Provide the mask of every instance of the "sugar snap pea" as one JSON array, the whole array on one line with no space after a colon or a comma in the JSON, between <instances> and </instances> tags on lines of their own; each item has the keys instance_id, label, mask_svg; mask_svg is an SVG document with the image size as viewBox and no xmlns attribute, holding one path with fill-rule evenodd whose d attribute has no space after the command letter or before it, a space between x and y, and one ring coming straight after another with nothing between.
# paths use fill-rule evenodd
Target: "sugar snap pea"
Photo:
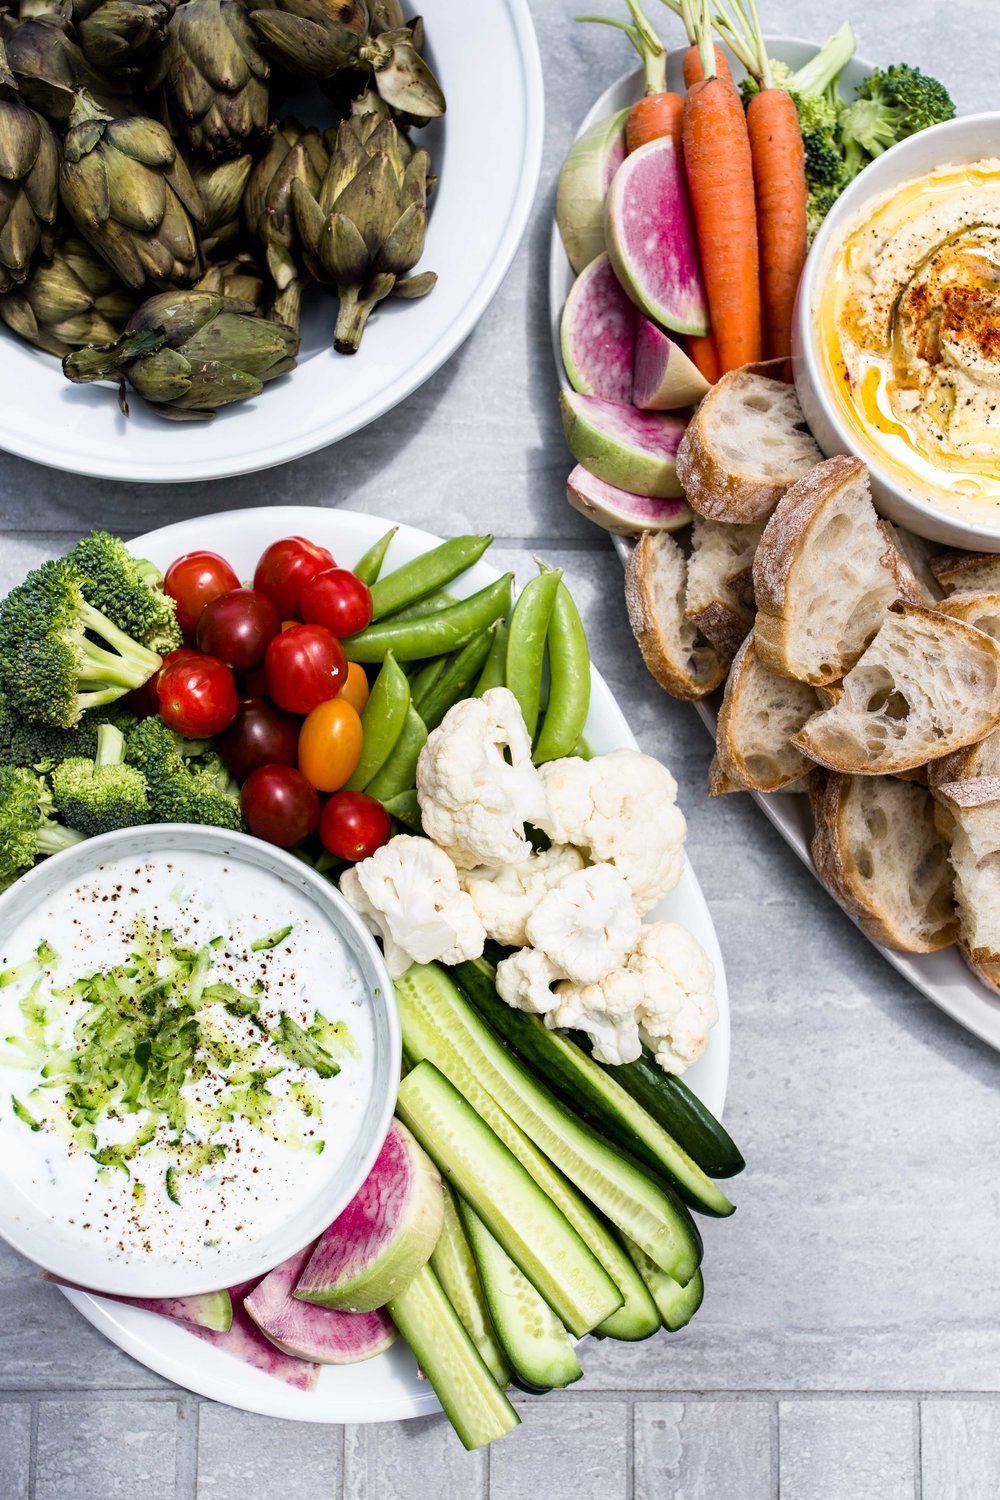
<instances>
[{"instance_id":1,"label":"sugar snap pea","mask_svg":"<svg viewBox=\"0 0 1000 1500\"><path fill-rule=\"evenodd\" d=\"M433 688L417 706L429 732L437 727L448 711L462 698L466 696L471 684L475 682L482 669L491 648L495 626L479 633L457 652Z\"/></svg>"},{"instance_id":2,"label":"sugar snap pea","mask_svg":"<svg viewBox=\"0 0 1000 1500\"><path fill-rule=\"evenodd\" d=\"M560 581L556 594L547 633L550 679L549 699L533 758L537 764L573 754L580 742L589 709L591 685L591 666L585 631L578 610L566 585Z\"/></svg>"},{"instance_id":3,"label":"sugar snap pea","mask_svg":"<svg viewBox=\"0 0 1000 1500\"><path fill-rule=\"evenodd\" d=\"M373 622L409 605L442 587L465 571L481 557L493 540L491 535L469 535L451 539L424 553L380 579L372 588Z\"/></svg>"},{"instance_id":4,"label":"sugar snap pea","mask_svg":"<svg viewBox=\"0 0 1000 1500\"><path fill-rule=\"evenodd\" d=\"M422 664L416 664L410 675L411 691L411 702L418 710L421 701L434 687L440 678L448 662L448 656L442 655Z\"/></svg>"},{"instance_id":5,"label":"sugar snap pea","mask_svg":"<svg viewBox=\"0 0 1000 1500\"><path fill-rule=\"evenodd\" d=\"M504 686L505 680L506 656L508 629L506 621L499 621L496 626L490 650L478 681L471 696L480 697L491 688Z\"/></svg>"},{"instance_id":6,"label":"sugar snap pea","mask_svg":"<svg viewBox=\"0 0 1000 1500\"><path fill-rule=\"evenodd\" d=\"M439 589L414 603L383 617L395 621L421 618L439 611L459 601L456 596L443 589Z\"/></svg>"},{"instance_id":7,"label":"sugar snap pea","mask_svg":"<svg viewBox=\"0 0 1000 1500\"><path fill-rule=\"evenodd\" d=\"M473 636L507 614L510 604L512 575L507 573L477 593L427 618L410 621L381 620L342 642L347 659L364 663L380 661L391 651L399 661L419 660L454 650L463 645Z\"/></svg>"},{"instance_id":8,"label":"sugar snap pea","mask_svg":"<svg viewBox=\"0 0 1000 1500\"><path fill-rule=\"evenodd\" d=\"M401 793L384 804L391 817L396 819L414 832L419 834L423 832L423 828L416 791L412 789Z\"/></svg>"},{"instance_id":9,"label":"sugar snap pea","mask_svg":"<svg viewBox=\"0 0 1000 1500\"><path fill-rule=\"evenodd\" d=\"M390 651L386 657L374 684L362 714L363 742L361 755L354 773L345 785L347 790L362 790L377 773L388 758L403 728L410 702L410 683Z\"/></svg>"},{"instance_id":10,"label":"sugar snap pea","mask_svg":"<svg viewBox=\"0 0 1000 1500\"><path fill-rule=\"evenodd\" d=\"M561 571L546 569L526 585L516 600L509 624L505 673L506 685L518 700L529 736L534 737L539 715L546 638L557 590L561 579Z\"/></svg>"},{"instance_id":11,"label":"sugar snap pea","mask_svg":"<svg viewBox=\"0 0 1000 1500\"><path fill-rule=\"evenodd\" d=\"M415 786L417 759L427 739L427 728L411 701L402 730L389 756L377 774L369 781L364 790L383 804Z\"/></svg>"},{"instance_id":12,"label":"sugar snap pea","mask_svg":"<svg viewBox=\"0 0 1000 1500\"><path fill-rule=\"evenodd\" d=\"M378 577L388 549L398 529L395 525L366 551L354 566L352 570L369 588L374 584Z\"/></svg>"}]
</instances>

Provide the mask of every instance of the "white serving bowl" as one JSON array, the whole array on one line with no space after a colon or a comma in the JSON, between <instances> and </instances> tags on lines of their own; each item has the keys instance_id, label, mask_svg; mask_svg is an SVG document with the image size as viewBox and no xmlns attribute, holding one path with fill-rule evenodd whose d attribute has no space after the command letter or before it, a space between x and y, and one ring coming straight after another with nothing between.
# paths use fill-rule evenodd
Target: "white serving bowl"
<instances>
[{"instance_id":1,"label":"white serving bowl","mask_svg":"<svg viewBox=\"0 0 1000 1500\"><path fill-rule=\"evenodd\" d=\"M816 331L816 314L828 266L849 231L863 221L868 211L901 185L949 165L1000 155L1000 113L993 112L961 117L924 130L893 147L867 167L839 197L824 222L810 251L799 287L793 323L793 365L796 388L805 417L819 445L827 455L855 451L869 465L873 495L878 510L889 519L930 540L959 548L1000 552L1000 521L992 526L950 514L901 483L880 462L877 448L870 447L845 423L830 394Z\"/></svg>"},{"instance_id":2,"label":"white serving bowl","mask_svg":"<svg viewBox=\"0 0 1000 1500\"><path fill-rule=\"evenodd\" d=\"M395 1105L401 1058L400 1030L391 981L378 948L358 916L328 881L290 854L246 835L210 827L164 824L120 831L85 841L43 861L0 896L0 952L27 914L103 864L121 858L138 858L145 862L162 854L177 863L188 853L206 854L231 868L242 865L251 881L263 874L275 876L310 901L344 941L360 972L372 1013L375 1053L372 1084L353 1139L336 1171L317 1187L317 1192L276 1228L245 1245L227 1244L206 1250L203 1257L174 1261L129 1257L112 1259L99 1245L89 1243L53 1221L20 1189L9 1161L0 1157L0 1236L55 1277L105 1293L137 1297L186 1296L230 1286L259 1277L318 1237L355 1195L371 1169L389 1127ZM0 1098L0 1112L10 1108L9 1097ZM103 957L94 952L95 968Z\"/></svg>"}]
</instances>

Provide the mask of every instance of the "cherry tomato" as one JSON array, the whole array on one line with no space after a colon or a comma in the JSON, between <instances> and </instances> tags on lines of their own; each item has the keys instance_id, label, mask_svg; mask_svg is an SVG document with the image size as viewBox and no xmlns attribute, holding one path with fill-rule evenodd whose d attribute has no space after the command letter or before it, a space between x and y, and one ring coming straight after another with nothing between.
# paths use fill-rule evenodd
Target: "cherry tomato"
<instances>
[{"instance_id":1,"label":"cherry tomato","mask_svg":"<svg viewBox=\"0 0 1000 1500\"><path fill-rule=\"evenodd\" d=\"M372 609L371 593L367 585L352 572L341 568L332 568L316 574L303 585L300 594L300 610L303 620L324 625L339 639L363 630L371 621Z\"/></svg>"},{"instance_id":2,"label":"cherry tomato","mask_svg":"<svg viewBox=\"0 0 1000 1500\"><path fill-rule=\"evenodd\" d=\"M199 654L190 647L180 647L166 655L158 672L154 673L144 684L125 695L122 701L124 707L141 719L159 714L160 708L157 687L159 677L165 669L177 660Z\"/></svg>"},{"instance_id":3,"label":"cherry tomato","mask_svg":"<svg viewBox=\"0 0 1000 1500\"><path fill-rule=\"evenodd\" d=\"M298 767L314 787L323 792L335 791L342 787L354 772L361 755L363 734L360 717L351 704L340 697L325 701L312 710L301 727L298 743Z\"/></svg>"},{"instance_id":4,"label":"cherry tomato","mask_svg":"<svg viewBox=\"0 0 1000 1500\"><path fill-rule=\"evenodd\" d=\"M243 815L250 830L259 838L285 848L290 848L304 841L317 827L321 815L318 794L298 769L288 765L270 764L256 768L242 785L241 798Z\"/></svg>"},{"instance_id":5,"label":"cherry tomato","mask_svg":"<svg viewBox=\"0 0 1000 1500\"><path fill-rule=\"evenodd\" d=\"M235 719L218 741L217 748L227 768L241 781L261 765L272 764L294 765L296 761L299 725L297 720L277 708L267 698L255 697L241 701Z\"/></svg>"},{"instance_id":6,"label":"cherry tomato","mask_svg":"<svg viewBox=\"0 0 1000 1500\"><path fill-rule=\"evenodd\" d=\"M348 662L347 678L338 696L353 706L358 713L362 713L368 701L370 691L366 673L360 663Z\"/></svg>"},{"instance_id":7,"label":"cherry tomato","mask_svg":"<svg viewBox=\"0 0 1000 1500\"><path fill-rule=\"evenodd\" d=\"M186 635L194 635L202 610L210 601L231 590L239 588L240 580L228 562L218 554L208 551L196 551L184 555L174 561L168 568L163 581L163 589L176 602L178 623Z\"/></svg>"},{"instance_id":8,"label":"cherry tomato","mask_svg":"<svg viewBox=\"0 0 1000 1500\"><path fill-rule=\"evenodd\" d=\"M243 675L241 696L245 698L267 698L269 693L266 672L264 666L260 665Z\"/></svg>"},{"instance_id":9,"label":"cherry tomato","mask_svg":"<svg viewBox=\"0 0 1000 1500\"><path fill-rule=\"evenodd\" d=\"M341 791L330 798L323 808L319 825L319 836L326 849L343 860L358 861L366 858L389 841L391 833L390 816L379 801L361 792Z\"/></svg>"},{"instance_id":10,"label":"cherry tomato","mask_svg":"<svg viewBox=\"0 0 1000 1500\"><path fill-rule=\"evenodd\" d=\"M263 660L268 643L279 631L279 617L267 596L253 589L239 587L219 596L206 605L198 621L196 640L199 649L224 661L235 670L244 671L253 668Z\"/></svg>"},{"instance_id":11,"label":"cherry tomato","mask_svg":"<svg viewBox=\"0 0 1000 1500\"><path fill-rule=\"evenodd\" d=\"M307 714L320 703L337 695L347 678L347 662L340 644L328 630L318 625L298 625L276 635L268 645L265 658L269 695L278 706L295 713Z\"/></svg>"},{"instance_id":12,"label":"cherry tomato","mask_svg":"<svg viewBox=\"0 0 1000 1500\"><path fill-rule=\"evenodd\" d=\"M219 734L231 724L239 708L239 699L233 674L226 664L213 657L189 651L160 672L157 684L160 716L166 724L185 737L206 738Z\"/></svg>"},{"instance_id":13,"label":"cherry tomato","mask_svg":"<svg viewBox=\"0 0 1000 1500\"><path fill-rule=\"evenodd\" d=\"M282 618L299 617L299 596L303 585L318 572L335 567L335 562L329 551L298 535L273 542L262 554L254 574L254 587L268 596Z\"/></svg>"}]
</instances>

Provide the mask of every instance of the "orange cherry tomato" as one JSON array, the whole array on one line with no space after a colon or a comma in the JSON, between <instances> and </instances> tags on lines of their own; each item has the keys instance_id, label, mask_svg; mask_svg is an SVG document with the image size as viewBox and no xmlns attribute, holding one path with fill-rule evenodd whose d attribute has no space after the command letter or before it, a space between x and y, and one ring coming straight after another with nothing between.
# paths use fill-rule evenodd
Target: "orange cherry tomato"
<instances>
[{"instance_id":1,"label":"orange cherry tomato","mask_svg":"<svg viewBox=\"0 0 1000 1500\"><path fill-rule=\"evenodd\" d=\"M359 762L363 741L363 732L360 717L356 709L341 695L321 703L309 713L301 727L298 744L298 766L311 785L319 791L330 792L338 790L349 780Z\"/></svg>"},{"instance_id":2,"label":"orange cherry tomato","mask_svg":"<svg viewBox=\"0 0 1000 1500\"><path fill-rule=\"evenodd\" d=\"M282 633L293 628L302 622L292 619L286 619L281 622L280 629Z\"/></svg>"},{"instance_id":3,"label":"orange cherry tomato","mask_svg":"<svg viewBox=\"0 0 1000 1500\"><path fill-rule=\"evenodd\" d=\"M349 662L347 679L342 687L338 696L341 700L345 700L353 706L358 714L362 713L367 703L370 691L366 674L363 667L359 663Z\"/></svg>"}]
</instances>

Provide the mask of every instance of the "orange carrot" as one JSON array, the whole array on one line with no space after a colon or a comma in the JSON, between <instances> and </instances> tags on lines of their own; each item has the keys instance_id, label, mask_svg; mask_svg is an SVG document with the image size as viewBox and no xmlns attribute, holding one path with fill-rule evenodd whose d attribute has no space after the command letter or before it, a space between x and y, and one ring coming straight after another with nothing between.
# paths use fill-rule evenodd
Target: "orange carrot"
<instances>
[{"instance_id":1,"label":"orange carrot","mask_svg":"<svg viewBox=\"0 0 1000 1500\"><path fill-rule=\"evenodd\" d=\"M646 94L630 108L626 124L626 146L629 153L654 140L668 135L680 146L683 102L681 97L666 90L666 51L661 40L636 0L625 0L632 19L631 24L615 18L592 15L576 16L577 20L610 25L625 33L642 60Z\"/></svg>"},{"instance_id":2,"label":"orange carrot","mask_svg":"<svg viewBox=\"0 0 1000 1500\"><path fill-rule=\"evenodd\" d=\"M626 124L626 146L629 153L653 140L668 136L672 138L677 146L681 145L682 121L684 102L679 94L665 91L647 95L630 108Z\"/></svg>"},{"instance_id":3,"label":"orange carrot","mask_svg":"<svg viewBox=\"0 0 1000 1500\"><path fill-rule=\"evenodd\" d=\"M683 57L683 75L685 87L689 88L695 83L702 80L704 76L702 60L698 45L695 43L688 48ZM717 43L714 48L715 58L715 76L724 80L731 80L731 71L725 52Z\"/></svg>"},{"instance_id":4,"label":"orange carrot","mask_svg":"<svg viewBox=\"0 0 1000 1500\"><path fill-rule=\"evenodd\" d=\"M715 384L720 376L719 360L712 335L711 333L701 336L689 335L686 340L686 351L698 370L709 384Z\"/></svg>"}]
</instances>

